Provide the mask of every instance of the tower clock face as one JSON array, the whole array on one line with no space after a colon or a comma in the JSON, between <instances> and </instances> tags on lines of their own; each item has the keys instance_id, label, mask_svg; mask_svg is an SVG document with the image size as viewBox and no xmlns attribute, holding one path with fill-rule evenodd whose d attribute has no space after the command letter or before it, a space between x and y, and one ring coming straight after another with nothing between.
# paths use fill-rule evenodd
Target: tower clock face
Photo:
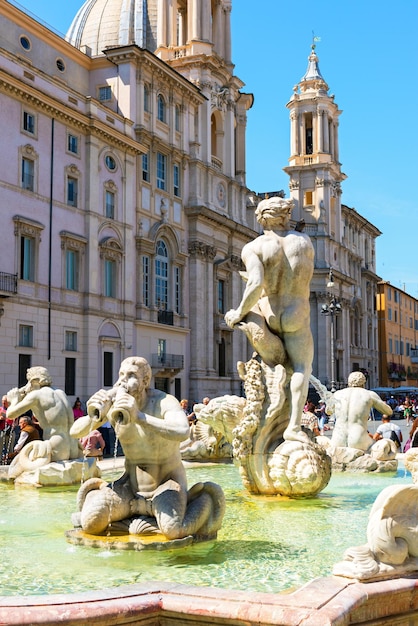
<instances>
[{"instance_id":1,"label":"tower clock face","mask_svg":"<svg viewBox=\"0 0 418 626\"><path fill-rule=\"evenodd\" d=\"M226 192L225 187L223 183L219 183L217 187L217 200L220 207L224 208L226 203Z\"/></svg>"}]
</instances>

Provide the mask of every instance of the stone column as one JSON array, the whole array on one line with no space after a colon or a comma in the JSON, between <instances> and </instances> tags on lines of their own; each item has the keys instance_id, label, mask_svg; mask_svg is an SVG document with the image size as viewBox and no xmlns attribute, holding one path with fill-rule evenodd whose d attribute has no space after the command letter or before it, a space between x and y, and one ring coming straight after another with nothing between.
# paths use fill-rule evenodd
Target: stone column
<instances>
[{"instance_id":1,"label":"stone column","mask_svg":"<svg viewBox=\"0 0 418 626\"><path fill-rule=\"evenodd\" d=\"M158 10L157 33L157 47L161 46L166 47L167 45L167 21L166 0L158 0Z\"/></svg>"},{"instance_id":2,"label":"stone column","mask_svg":"<svg viewBox=\"0 0 418 626\"><path fill-rule=\"evenodd\" d=\"M188 0L188 41L197 40L199 39L199 10L198 4L199 0Z\"/></svg>"},{"instance_id":3,"label":"stone column","mask_svg":"<svg viewBox=\"0 0 418 626\"><path fill-rule=\"evenodd\" d=\"M324 113L325 117L324 122L324 151L325 153L329 153L329 118L327 113Z\"/></svg>"},{"instance_id":4,"label":"stone column","mask_svg":"<svg viewBox=\"0 0 418 626\"><path fill-rule=\"evenodd\" d=\"M315 111L313 111L312 116L312 151L315 155L318 151L318 120L317 115Z\"/></svg>"},{"instance_id":5,"label":"stone column","mask_svg":"<svg viewBox=\"0 0 418 626\"><path fill-rule=\"evenodd\" d=\"M232 64L231 57L231 25L230 20L231 12L231 8L232 7L228 6L224 8L225 13L224 18L224 36L225 44L224 57L227 64Z\"/></svg>"},{"instance_id":6,"label":"stone column","mask_svg":"<svg viewBox=\"0 0 418 626\"><path fill-rule=\"evenodd\" d=\"M334 128L334 149L335 161L339 162L339 149L338 130L338 119L335 123Z\"/></svg>"},{"instance_id":7,"label":"stone column","mask_svg":"<svg viewBox=\"0 0 418 626\"><path fill-rule=\"evenodd\" d=\"M335 123L331 122L329 130L330 130L330 135L329 139L330 147L330 151L329 151L333 159L334 159L335 155L334 149L335 151L334 140L334 124Z\"/></svg>"},{"instance_id":8,"label":"stone column","mask_svg":"<svg viewBox=\"0 0 418 626\"><path fill-rule=\"evenodd\" d=\"M297 155L297 115L296 111L292 110L290 114L291 125L291 129L290 146L291 156L296 155Z\"/></svg>"},{"instance_id":9,"label":"stone column","mask_svg":"<svg viewBox=\"0 0 418 626\"><path fill-rule=\"evenodd\" d=\"M188 250L190 256L189 265L190 287L190 315L191 327L194 331L194 343L191 347L191 375L196 379L203 378L212 370L211 366L214 342L213 314L213 263L216 253L216 248L200 241L191 241Z\"/></svg>"},{"instance_id":10,"label":"stone column","mask_svg":"<svg viewBox=\"0 0 418 626\"><path fill-rule=\"evenodd\" d=\"M225 131L224 146L222 158L224 163L224 171L227 176L234 178L235 176L235 127L234 104L232 99L228 99L225 118Z\"/></svg>"},{"instance_id":11,"label":"stone column","mask_svg":"<svg viewBox=\"0 0 418 626\"><path fill-rule=\"evenodd\" d=\"M182 46L186 45L187 39L187 22L185 17L185 13L184 9L180 9L179 12L179 21L178 46Z\"/></svg>"},{"instance_id":12,"label":"stone column","mask_svg":"<svg viewBox=\"0 0 418 626\"><path fill-rule=\"evenodd\" d=\"M210 0L201 0L202 5L201 8L201 20L200 29L201 39L205 41L211 41L210 27L211 25L211 4Z\"/></svg>"},{"instance_id":13,"label":"stone column","mask_svg":"<svg viewBox=\"0 0 418 626\"><path fill-rule=\"evenodd\" d=\"M323 151L323 119L324 113L322 110L318 110L318 147L317 151L322 153Z\"/></svg>"},{"instance_id":14,"label":"stone column","mask_svg":"<svg viewBox=\"0 0 418 626\"><path fill-rule=\"evenodd\" d=\"M221 38L222 30L221 22L222 18L222 12L221 8L220 1L218 0L215 9L213 16L212 23L212 38L214 45L214 51L221 57L223 52L223 47Z\"/></svg>"}]
</instances>

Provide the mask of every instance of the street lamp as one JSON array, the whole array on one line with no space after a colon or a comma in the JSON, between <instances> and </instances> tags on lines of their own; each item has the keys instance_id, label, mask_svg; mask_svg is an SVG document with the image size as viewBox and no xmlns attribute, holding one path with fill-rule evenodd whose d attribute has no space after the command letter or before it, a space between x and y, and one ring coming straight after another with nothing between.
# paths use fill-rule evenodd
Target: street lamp
<instances>
[{"instance_id":1,"label":"street lamp","mask_svg":"<svg viewBox=\"0 0 418 626\"><path fill-rule=\"evenodd\" d=\"M331 354L331 391L332 393L336 391L335 375L335 324L334 320L335 316L340 314L342 310L341 304L334 294L331 291L328 295L329 300L327 304L323 304L321 308L321 313L330 317ZM334 286L333 275L332 269L330 269L328 279L327 288L332 290Z\"/></svg>"}]
</instances>

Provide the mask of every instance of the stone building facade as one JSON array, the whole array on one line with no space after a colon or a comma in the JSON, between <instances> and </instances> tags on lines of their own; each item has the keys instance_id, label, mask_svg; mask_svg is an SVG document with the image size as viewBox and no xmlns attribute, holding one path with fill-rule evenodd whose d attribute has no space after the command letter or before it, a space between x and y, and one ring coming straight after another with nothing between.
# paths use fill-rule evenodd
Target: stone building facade
<instances>
[{"instance_id":1,"label":"stone building facade","mask_svg":"<svg viewBox=\"0 0 418 626\"><path fill-rule=\"evenodd\" d=\"M396 287L385 281L380 281L378 285L377 306L380 357L379 366L379 382L381 387L395 387L404 386L418 387L418 351L417 347L418 327L418 300L401 289Z\"/></svg>"},{"instance_id":2,"label":"stone building facade","mask_svg":"<svg viewBox=\"0 0 418 626\"><path fill-rule=\"evenodd\" d=\"M241 392L235 363L249 352L243 334L227 329L222 314L241 298L242 286L238 271L242 246L256 235L253 206L247 206L248 192L245 181L245 137L247 114L254 97L241 91L245 84L234 75L231 57L230 0L192 0L187 2L98 0L83 4L64 39L7 1L0 4L0 108L3 120L0 178L3 246L0 261L1 336L0 384L3 391L24 383L26 369L31 365L44 365L51 371L55 385L65 389L70 398L78 396L85 400L94 390L113 384L121 359L139 353L151 362L156 385L165 390L197 402L201 397Z\"/></svg>"}]
</instances>

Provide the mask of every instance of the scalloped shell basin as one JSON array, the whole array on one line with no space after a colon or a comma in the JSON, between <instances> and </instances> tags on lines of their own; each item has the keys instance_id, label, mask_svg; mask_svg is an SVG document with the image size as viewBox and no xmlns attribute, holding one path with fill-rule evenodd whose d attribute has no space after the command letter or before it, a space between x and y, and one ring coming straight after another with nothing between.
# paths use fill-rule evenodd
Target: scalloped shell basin
<instances>
[{"instance_id":1,"label":"scalloped shell basin","mask_svg":"<svg viewBox=\"0 0 418 626\"><path fill-rule=\"evenodd\" d=\"M234 465L197 466L187 469L189 486L199 481L211 480L221 485L226 495L227 507L223 525L215 541L164 551L130 551L72 545L65 540L65 532L71 528L71 514L75 509L77 488L16 488L0 483L0 544L2 557L0 561L0 594L4 596L69 593L150 581L163 581L205 586L274 593L296 588L314 578L329 575L348 547L365 543L369 510L378 493L385 487L395 483L412 484L411 476L402 469L390 474L334 474L327 488L314 499L296 500L250 496L243 488L238 470ZM112 474L102 474L107 481L119 476Z\"/></svg>"}]
</instances>

